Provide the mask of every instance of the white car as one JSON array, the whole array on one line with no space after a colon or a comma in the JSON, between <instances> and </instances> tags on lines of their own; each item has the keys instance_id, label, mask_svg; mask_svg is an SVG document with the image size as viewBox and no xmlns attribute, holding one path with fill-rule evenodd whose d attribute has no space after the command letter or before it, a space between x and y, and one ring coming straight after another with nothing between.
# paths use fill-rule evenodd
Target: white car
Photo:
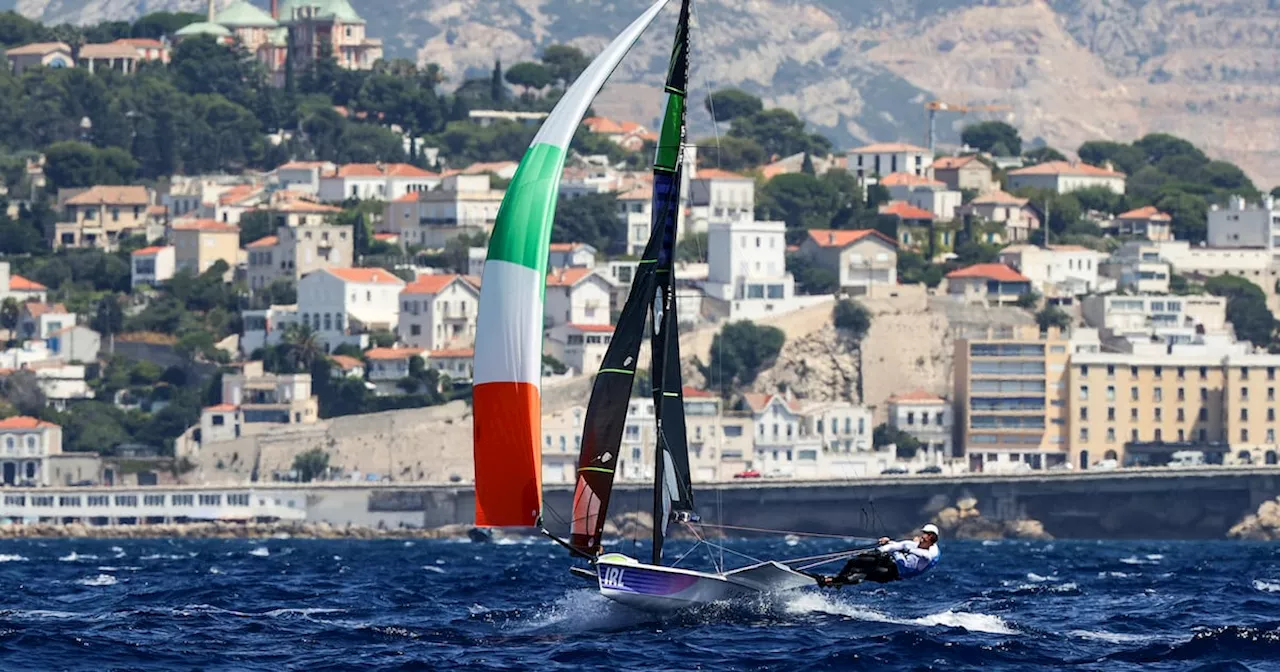
<instances>
[{"instance_id":1,"label":"white car","mask_svg":"<svg viewBox=\"0 0 1280 672\"><path fill-rule=\"evenodd\" d=\"M1104 459L1093 464L1091 468L1099 470L1113 470L1119 467L1118 461L1114 459Z\"/></svg>"}]
</instances>

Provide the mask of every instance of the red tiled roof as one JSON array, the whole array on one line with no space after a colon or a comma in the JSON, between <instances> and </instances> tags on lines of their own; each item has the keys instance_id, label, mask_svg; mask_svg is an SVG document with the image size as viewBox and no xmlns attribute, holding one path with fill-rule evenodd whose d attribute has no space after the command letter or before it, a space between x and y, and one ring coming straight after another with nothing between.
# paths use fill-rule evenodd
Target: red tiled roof
<instances>
[{"instance_id":1,"label":"red tiled roof","mask_svg":"<svg viewBox=\"0 0 1280 672\"><path fill-rule=\"evenodd\" d=\"M418 201L420 194L425 192L410 191L394 199L394 202L401 203L409 203Z\"/></svg>"},{"instance_id":2,"label":"red tiled roof","mask_svg":"<svg viewBox=\"0 0 1280 672\"><path fill-rule=\"evenodd\" d=\"M893 215L906 220L931 220L935 217L932 212L917 207L903 201L893 201L887 204L883 205L879 208L879 214Z\"/></svg>"},{"instance_id":3,"label":"red tiled roof","mask_svg":"<svg viewBox=\"0 0 1280 672\"><path fill-rule=\"evenodd\" d=\"M335 354L328 357L340 368L347 371L364 366L364 362L354 357Z\"/></svg>"},{"instance_id":4,"label":"red tiled roof","mask_svg":"<svg viewBox=\"0 0 1280 672\"><path fill-rule=\"evenodd\" d=\"M375 233L373 239L386 242L395 242L399 240L399 235L394 233Z\"/></svg>"},{"instance_id":5,"label":"red tiled roof","mask_svg":"<svg viewBox=\"0 0 1280 672\"><path fill-rule=\"evenodd\" d=\"M750 180L751 178L740 174L725 170L714 168L699 168L696 172L695 179L722 179L745 180Z\"/></svg>"},{"instance_id":6,"label":"red tiled roof","mask_svg":"<svg viewBox=\"0 0 1280 672\"><path fill-rule=\"evenodd\" d=\"M902 395L893 395L887 400L890 402L945 403L944 399L936 395L927 392L921 389L918 389Z\"/></svg>"},{"instance_id":7,"label":"red tiled roof","mask_svg":"<svg viewBox=\"0 0 1280 672\"><path fill-rule=\"evenodd\" d=\"M945 276L949 279L972 278L981 278L1005 282L1029 282L1028 278L1022 275L1007 265L996 263L977 264L954 271Z\"/></svg>"},{"instance_id":8,"label":"red tiled roof","mask_svg":"<svg viewBox=\"0 0 1280 672\"><path fill-rule=\"evenodd\" d=\"M461 277L456 274L425 274L418 275L414 282L408 284L401 290L401 294L437 294L453 282Z\"/></svg>"},{"instance_id":9,"label":"red tiled roof","mask_svg":"<svg viewBox=\"0 0 1280 672\"><path fill-rule=\"evenodd\" d=\"M383 268L328 268L323 270L345 281L372 284L396 284L401 285L405 284L403 280Z\"/></svg>"},{"instance_id":10,"label":"red tiled roof","mask_svg":"<svg viewBox=\"0 0 1280 672\"><path fill-rule=\"evenodd\" d=\"M412 356L420 355L425 351L421 348L373 348L364 353L365 358L369 360L393 360L406 359Z\"/></svg>"},{"instance_id":11,"label":"red tiled roof","mask_svg":"<svg viewBox=\"0 0 1280 672\"><path fill-rule=\"evenodd\" d=\"M37 317L48 313L61 314L67 314L68 312L64 304L60 303L52 304L33 302L29 302L21 304L24 310L33 317Z\"/></svg>"},{"instance_id":12,"label":"red tiled roof","mask_svg":"<svg viewBox=\"0 0 1280 672\"><path fill-rule=\"evenodd\" d=\"M247 248L255 248L275 246L279 243L279 239L277 235L269 235L261 238L250 243L245 246Z\"/></svg>"},{"instance_id":13,"label":"red tiled roof","mask_svg":"<svg viewBox=\"0 0 1280 672\"><path fill-rule=\"evenodd\" d=\"M196 219L194 220L180 220L173 223L172 228L179 231L200 231L212 233L238 233L240 228L236 225L227 223L223 223L210 219Z\"/></svg>"},{"instance_id":14,"label":"red tiled roof","mask_svg":"<svg viewBox=\"0 0 1280 672\"><path fill-rule=\"evenodd\" d=\"M340 213L343 209L333 206L315 203L303 200L294 200L270 207L269 210L276 212L316 213Z\"/></svg>"},{"instance_id":15,"label":"red tiled roof","mask_svg":"<svg viewBox=\"0 0 1280 672\"><path fill-rule=\"evenodd\" d=\"M227 403L224 403L206 407L203 410L207 412L229 412L237 410L237 406Z\"/></svg>"},{"instance_id":16,"label":"red tiled roof","mask_svg":"<svg viewBox=\"0 0 1280 672\"><path fill-rule=\"evenodd\" d=\"M58 50L70 52L71 50L70 46L62 42L37 42L11 48L6 50L6 55L43 55Z\"/></svg>"},{"instance_id":17,"label":"red tiled roof","mask_svg":"<svg viewBox=\"0 0 1280 672\"><path fill-rule=\"evenodd\" d=\"M759 412L766 408L772 401L776 395L757 393L747 393L742 395L753 412ZM782 398L783 404L793 411L799 411L799 404L794 400L787 404L785 398Z\"/></svg>"},{"instance_id":18,"label":"red tiled roof","mask_svg":"<svg viewBox=\"0 0 1280 672\"><path fill-rule=\"evenodd\" d=\"M570 323L565 326L568 328L575 329L579 331L593 333L611 333L616 329L611 325L582 324L574 323Z\"/></svg>"},{"instance_id":19,"label":"red tiled roof","mask_svg":"<svg viewBox=\"0 0 1280 672\"><path fill-rule=\"evenodd\" d=\"M435 359L466 358L474 358L474 349L465 348L463 349L441 349L428 352L428 358Z\"/></svg>"},{"instance_id":20,"label":"red tiled roof","mask_svg":"<svg viewBox=\"0 0 1280 672\"><path fill-rule=\"evenodd\" d=\"M873 229L845 230L811 229L808 233L811 240L820 247L844 247L870 236L879 238L890 245L896 247L897 242L880 232Z\"/></svg>"},{"instance_id":21,"label":"red tiled roof","mask_svg":"<svg viewBox=\"0 0 1280 672\"><path fill-rule=\"evenodd\" d=\"M496 162L480 162L474 163L462 170L461 174L470 175L477 175L487 173L497 173L503 170L519 165L513 161L498 161Z\"/></svg>"},{"instance_id":22,"label":"red tiled roof","mask_svg":"<svg viewBox=\"0 0 1280 672\"><path fill-rule=\"evenodd\" d=\"M1026 205L1029 201L1028 199L1015 196L1004 191L1000 189L980 195L972 200L970 204L1013 205Z\"/></svg>"},{"instance_id":23,"label":"red tiled roof","mask_svg":"<svg viewBox=\"0 0 1280 672\"><path fill-rule=\"evenodd\" d=\"M582 122L592 133L609 134L620 134L624 132L624 128L616 122L605 117L586 117Z\"/></svg>"},{"instance_id":24,"label":"red tiled roof","mask_svg":"<svg viewBox=\"0 0 1280 672\"><path fill-rule=\"evenodd\" d=\"M896 172L885 176L879 180L880 184L887 187L892 186L945 186L942 182L926 177L903 172Z\"/></svg>"},{"instance_id":25,"label":"red tiled roof","mask_svg":"<svg viewBox=\"0 0 1280 672\"><path fill-rule=\"evenodd\" d=\"M716 395L708 391L702 390L687 386L683 386L681 392L685 398L714 398Z\"/></svg>"},{"instance_id":26,"label":"red tiled roof","mask_svg":"<svg viewBox=\"0 0 1280 672\"><path fill-rule=\"evenodd\" d=\"M653 193L653 188L651 184L642 184L636 186L625 192L618 195L616 200L640 200L647 201L652 199Z\"/></svg>"},{"instance_id":27,"label":"red tiled roof","mask_svg":"<svg viewBox=\"0 0 1280 672\"><path fill-rule=\"evenodd\" d=\"M263 189L259 186L251 184L240 184L232 187L219 196L219 205L228 205L242 201L254 195Z\"/></svg>"},{"instance_id":28,"label":"red tiled roof","mask_svg":"<svg viewBox=\"0 0 1280 672\"><path fill-rule=\"evenodd\" d=\"M1009 171L1008 175L1012 176L1033 175L1072 175L1106 177L1125 177L1124 173L1094 166L1082 162L1062 161L1051 161L1024 168Z\"/></svg>"},{"instance_id":29,"label":"red tiled roof","mask_svg":"<svg viewBox=\"0 0 1280 672\"><path fill-rule=\"evenodd\" d=\"M152 246L139 249L131 253L131 256L148 256L156 254L165 249L167 249L163 246Z\"/></svg>"},{"instance_id":30,"label":"red tiled roof","mask_svg":"<svg viewBox=\"0 0 1280 672\"><path fill-rule=\"evenodd\" d=\"M59 425L33 417L27 416L16 416L0 420L0 430L29 429L35 429L53 427L59 427Z\"/></svg>"},{"instance_id":31,"label":"red tiled roof","mask_svg":"<svg viewBox=\"0 0 1280 672\"><path fill-rule=\"evenodd\" d=\"M28 279L20 275L11 275L10 280L10 289L18 291L46 291L47 287L37 282Z\"/></svg>"},{"instance_id":32,"label":"red tiled roof","mask_svg":"<svg viewBox=\"0 0 1280 672\"><path fill-rule=\"evenodd\" d=\"M406 163L379 164L375 163L355 163L340 165L332 176L343 177L438 177L437 174Z\"/></svg>"},{"instance_id":33,"label":"red tiled roof","mask_svg":"<svg viewBox=\"0 0 1280 672\"><path fill-rule=\"evenodd\" d=\"M1171 216L1159 210L1154 206L1145 206L1121 214L1116 217L1118 219L1130 219L1151 220L1168 222L1171 221Z\"/></svg>"},{"instance_id":34,"label":"red tiled roof","mask_svg":"<svg viewBox=\"0 0 1280 672\"><path fill-rule=\"evenodd\" d=\"M546 282L546 287L570 287L575 285L593 273L593 269L577 267L572 268L552 269L549 273Z\"/></svg>"}]
</instances>

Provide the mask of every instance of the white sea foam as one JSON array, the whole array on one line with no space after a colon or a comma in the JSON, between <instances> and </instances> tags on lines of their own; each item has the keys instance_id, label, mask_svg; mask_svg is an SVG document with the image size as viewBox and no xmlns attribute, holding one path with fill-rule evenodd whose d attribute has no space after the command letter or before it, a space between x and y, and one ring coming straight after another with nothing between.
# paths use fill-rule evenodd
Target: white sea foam
<instances>
[{"instance_id":1,"label":"white sea foam","mask_svg":"<svg viewBox=\"0 0 1280 672\"><path fill-rule=\"evenodd\" d=\"M117 578L108 574L99 574L95 576L81 579L76 582L81 585L94 587L109 586L117 584L118 582Z\"/></svg>"},{"instance_id":2,"label":"white sea foam","mask_svg":"<svg viewBox=\"0 0 1280 672\"><path fill-rule=\"evenodd\" d=\"M150 554L139 557L143 560L173 559L174 560L185 559L192 556L173 554Z\"/></svg>"},{"instance_id":3,"label":"white sea foam","mask_svg":"<svg viewBox=\"0 0 1280 672\"><path fill-rule=\"evenodd\" d=\"M137 571L141 569L140 567L132 566L99 566L97 570L107 572L124 571Z\"/></svg>"},{"instance_id":4,"label":"white sea foam","mask_svg":"<svg viewBox=\"0 0 1280 672\"><path fill-rule=\"evenodd\" d=\"M446 572L445 570L437 566L433 565L424 565L422 568L423 570L440 574L445 574Z\"/></svg>"},{"instance_id":5,"label":"white sea foam","mask_svg":"<svg viewBox=\"0 0 1280 672\"><path fill-rule=\"evenodd\" d=\"M23 562L28 561L28 558L20 555L12 554L0 554L0 562Z\"/></svg>"},{"instance_id":6,"label":"white sea foam","mask_svg":"<svg viewBox=\"0 0 1280 672\"><path fill-rule=\"evenodd\" d=\"M97 560L98 556L90 554L81 555L73 551L69 554L59 558L60 561L67 562L75 562L83 560Z\"/></svg>"},{"instance_id":7,"label":"white sea foam","mask_svg":"<svg viewBox=\"0 0 1280 672\"><path fill-rule=\"evenodd\" d=\"M1131 556L1118 560L1122 563L1132 565L1149 565L1158 564L1160 559L1164 556L1154 555L1149 555L1144 558L1140 558L1136 556Z\"/></svg>"},{"instance_id":8,"label":"white sea foam","mask_svg":"<svg viewBox=\"0 0 1280 672\"><path fill-rule=\"evenodd\" d=\"M1114 633L1102 631L1073 630L1067 632L1068 635L1079 638L1102 641L1115 644L1130 643L1149 641L1155 638L1150 636L1136 635L1120 633Z\"/></svg>"},{"instance_id":9,"label":"white sea foam","mask_svg":"<svg viewBox=\"0 0 1280 672\"><path fill-rule=\"evenodd\" d=\"M1098 578L1116 578L1120 579L1133 577L1139 575L1130 573L1113 571L1098 572Z\"/></svg>"},{"instance_id":10,"label":"white sea foam","mask_svg":"<svg viewBox=\"0 0 1280 672\"><path fill-rule=\"evenodd\" d=\"M117 558L126 556L126 554L123 548L118 546L113 546L109 549L116 555Z\"/></svg>"},{"instance_id":11,"label":"white sea foam","mask_svg":"<svg viewBox=\"0 0 1280 672\"><path fill-rule=\"evenodd\" d=\"M983 541L982 544L984 546L998 546L1002 544L1002 540L995 540L989 539Z\"/></svg>"},{"instance_id":12,"label":"white sea foam","mask_svg":"<svg viewBox=\"0 0 1280 672\"><path fill-rule=\"evenodd\" d=\"M600 595L598 591L587 589L575 589L569 591L550 606L540 610L530 619L518 625L519 630L570 632L612 630L630 628L642 623L659 620L659 616L626 607Z\"/></svg>"},{"instance_id":13,"label":"white sea foam","mask_svg":"<svg viewBox=\"0 0 1280 672\"><path fill-rule=\"evenodd\" d=\"M1057 581L1058 577L1056 575L1042 576L1035 573L1027 573L1027 579L1034 582L1040 583L1052 581Z\"/></svg>"},{"instance_id":14,"label":"white sea foam","mask_svg":"<svg viewBox=\"0 0 1280 672\"><path fill-rule=\"evenodd\" d=\"M223 573L219 568L215 567L210 567L209 569L209 573L217 575L217 574L221 574Z\"/></svg>"},{"instance_id":15,"label":"white sea foam","mask_svg":"<svg viewBox=\"0 0 1280 672\"><path fill-rule=\"evenodd\" d=\"M906 625L957 627L973 632L1008 635L1020 634L1017 630L998 616L949 610L913 619L896 618L866 607L849 603L823 594L812 592L803 592L789 596L785 603L786 610L791 614L824 613L858 620Z\"/></svg>"},{"instance_id":16,"label":"white sea foam","mask_svg":"<svg viewBox=\"0 0 1280 672\"><path fill-rule=\"evenodd\" d=\"M250 551L249 550L249 555L257 557L268 557L270 553L269 549L265 547L257 547Z\"/></svg>"},{"instance_id":17,"label":"white sea foam","mask_svg":"<svg viewBox=\"0 0 1280 672\"><path fill-rule=\"evenodd\" d=\"M1253 587L1259 591L1271 593L1276 593L1280 592L1280 582L1260 580L1253 580Z\"/></svg>"}]
</instances>

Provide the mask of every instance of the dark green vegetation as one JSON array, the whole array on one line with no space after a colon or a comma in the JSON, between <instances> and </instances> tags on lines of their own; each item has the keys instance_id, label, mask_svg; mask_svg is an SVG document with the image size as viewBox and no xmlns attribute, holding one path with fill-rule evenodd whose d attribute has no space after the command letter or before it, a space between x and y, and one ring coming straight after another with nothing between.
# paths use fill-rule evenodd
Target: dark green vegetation
<instances>
[{"instance_id":1,"label":"dark green vegetation","mask_svg":"<svg viewBox=\"0 0 1280 672\"><path fill-rule=\"evenodd\" d=\"M718 390L723 397L728 397L735 391L751 384L760 372L768 368L776 359L785 341L785 334L776 327L758 325L750 321L743 320L726 324L713 339L709 363L699 365L708 388Z\"/></svg>"}]
</instances>

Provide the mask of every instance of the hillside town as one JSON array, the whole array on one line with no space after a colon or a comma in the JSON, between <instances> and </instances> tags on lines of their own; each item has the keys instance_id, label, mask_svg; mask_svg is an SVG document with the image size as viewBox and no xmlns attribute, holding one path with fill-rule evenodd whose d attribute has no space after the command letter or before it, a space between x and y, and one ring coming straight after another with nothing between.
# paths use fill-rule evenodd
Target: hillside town
<instances>
[{"instance_id":1,"label":"hillside town","mask_svg":"<svg viewBox=\"0 0 1280 672\"><path fill-rule=\"evenodd\" d=\"M44 104L90 85L101 104L56 103L43 118L0 123L6 142L0 164L5 206L0 216L0 324L8 338L0 355L0 482L5 486L236 484L304 481L466 483L470 449L468 405L487 237L531 133L588 57L567 46L437 94L438 71L383 59L381 42L345 0L273 0L267 8L240 0L203 15L150 15L97 41L64 42L36 23L5 32L43 39L4 46L8 70L0 81L15 105ZM727 136L691 141L684 151L678 272L678 319L687 338L684 401L693 479L702 482L757 478L843 480L909 474L999 474L1201 464L1276 465L1280 460L1275 401L1280 355L1274 311L1280 310L1280 205L1239 170L1180 138L1156 133L1131 142L1091 141L1069 153L1025 143L1009 122L969 120L954 148L879 141L843 150L745 92L728 90L710 94ZM573 483L590 381L601 365L652 223L654 120L586 119L565 167L548 258L544 314L543 483ZM458 437L437 453L356 442L338 423L376 416L388 423L423 408L439 412L421 438ZM619 479L640 482L653 478L654 401L643 376L634 389L620 453ZM165 99L191 117L149 107L148 95Z\"/></svg>"}]
</instances>

